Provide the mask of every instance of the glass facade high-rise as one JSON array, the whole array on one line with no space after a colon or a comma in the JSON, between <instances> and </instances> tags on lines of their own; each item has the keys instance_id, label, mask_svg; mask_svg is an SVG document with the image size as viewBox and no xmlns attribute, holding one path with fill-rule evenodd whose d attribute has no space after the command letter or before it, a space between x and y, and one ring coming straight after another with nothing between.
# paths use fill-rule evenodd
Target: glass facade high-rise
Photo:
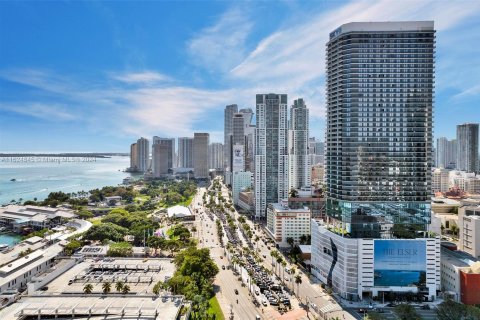
<instances>
[{"instance_id":1,"label":"glass facade high-rise","mask_svg":"<svg viewBox=\"0 0 480 320\"><path fill-rule=\"evenodd\" d=\"M452 169L456 169L457 147L456 139L450 140L444 137L441 137L437 139L436 149L436 153L435 151L436 157L435 166L439 168Z\"/></svg>"},{"instance_id":2,"label":"glass facade high-rise","mask_svg":"<svg viewBox=\"0 0 480 320\"><path fill-rule=\"evenodd\" d=\"M479 158L478 152L479 134L479 123L464 123L466 124L457 125L457 159L456 166L458 170L470 172L479 172L478 164Z\"/></svg>"},{"instance_id":3,"label":"glass facade high-rise","mask_svg":"<svg viewBox=\"0 0 480 320\"><path fill-rule=\"evenodd\" d=\"M227 171L231 171L232 163L231 164L232 143L231 143L233 132L233 118L234 114L238 112L238 106L235 104L225 106L224 115L224 156L225 168Z\"/></svg>"},{"instance_id":4,"label":"glass facade high-rise","mask_svg":"<svg viewBox=\"0 0 480 320\"><path fill-rule=\"evenodd\" d=\"M289 156L289 189L299 189L302 187L310 187L311 183L311 178L310 157L308 156L309 134L309 111L303 99L296 99L290 109L289 138L288 144Z\"/></svg>"},{"instance_id":5,"label":"glass facade high-rise","mask_svg":"<svg viewBox=\"0 0 480 320\"><path fill-rule=\"evenodd\" d=\"M326 149L327 215L337 223L344 234L354 238L380 238L401 237L408 232L425 230L430 221L431 170L432 162L432 114L434 87L434 69L435 35L434 24L430 21L413 22L373 22L345 24L331 33L327 48L327 114Z\"/></svg>"},{"instance_id":6,"label":"glass facade high-rise","mask_svg":"<svg viewBox=\"0 0 480 320\"><path fill-rule=\"evenodd\" d=\"M265 217L268 203L276 203L288 196L288 164L287 133L288 129L287 98L287 94L256 94L256 101L255 167L254 180L255 178L255 215L258 217Z\"/></svg>"},{"instance_id":7,"label":"glass facade high-rise","mask_svg":"<svg viewBox=\"0 0 480 320\"><path fill-rule=\"evenodd\" d=\"M192 168L194 167L193 162L193 143L194 139L190 137L179 137L178 140L178 167L185 168Z\"/></svg>"}]
</instances>

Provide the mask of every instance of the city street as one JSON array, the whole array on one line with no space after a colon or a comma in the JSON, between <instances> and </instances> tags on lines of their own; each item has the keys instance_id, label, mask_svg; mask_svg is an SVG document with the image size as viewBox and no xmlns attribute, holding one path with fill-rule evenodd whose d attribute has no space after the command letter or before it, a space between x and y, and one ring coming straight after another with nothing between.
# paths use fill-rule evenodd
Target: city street
<instances>
[{"instance_id":1,"label":"city street","mask_svg":"<svg viewBox=\"0 0 480 320\"><path fill-rule=\"evenodd\" d=\"M247 286L243 287L238 279L239 275L234 275L232 271L227 269L228 263L226 251L220 245L218 241L216 222L217 217L213 215L214 221L206 214L202 198L207 188L200 188L192 204L192 211L198 211L196 222L197 230L196 236L199 240L201 247L211 248L212 257L218 264L220 271L216 278L215 283L217 287L217 298L227 319L233 310L234 318L241 319L255 319L255 315L260 315L262 319L276 319L281 316L274 307L269 305L265 307L261 305L262 300L261 296L249 295ZM283 282L290 292L292 310L299 309L304 313L297 318L322 319L328 319L337 317L341 319L356 319L351 314L343 310L339 304L321 288L319 283L312 281L299 270L303 282L298 286L294 283L293 276L285 272L281 266L277 279ZM261 264L272 271L272 261L270 253L275 247L266 244L261 240L268 239L263 230L256 230L252 221L246 219L255 235L259 236L260 240L253 246L263 260ZM230 199L229 191L222 183L222 196L226 199ZM237 230L241 242L246 243L241 232ZM236 210L231 213L237 220L240 216ZM257 299L259 308L254 305L253 299ZM244 283L248 277L244 268ZM229 241L224 234L224 245ZM278 272L278 267L275 266L274 271ZM236 288L240 294L234 294ZM300 298L296 298L297 291ZM221 270L224 265L226 270Z\"/></svg>"},{"instance_id":2,"label":"city street","mask_svg":"<svg viewBox=\"0 0 480 320\"><path fill-rule=\"evenodd\" d=\"M242 286L232 271L227 269L229 263L225 256L224 250L218 242L216 226L215 221L212 222L204 210L203 206L201 205L203 193L206 191L205 188L200 188L199 192L192 203L192 209L197 210L198 208L198 213L196 223L197 232L196 237L201 241L200 246L211 250L211 255L217 264L220 270L214 283L216 291L216 295L225 317L228 319L233 310L234 319L255 319L256 315L262 314L261 308L256 308L249 296L248 289ZM240 293L235 295L235 289ZM225 270L222 270L222 266L225 266Z\"/></svg>"}]
</instances>

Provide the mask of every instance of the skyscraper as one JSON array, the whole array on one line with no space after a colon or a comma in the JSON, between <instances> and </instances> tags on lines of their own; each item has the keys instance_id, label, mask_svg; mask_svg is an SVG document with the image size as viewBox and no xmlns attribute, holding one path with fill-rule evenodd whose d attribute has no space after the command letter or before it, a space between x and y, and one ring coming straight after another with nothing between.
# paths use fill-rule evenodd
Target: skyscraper
<instances>
[{"instance_id":1,"label":"skyscraper","mask_svg":"<svg viewBox=\"0 0 480 320\"><path fill-rule=\"evenodd\" d=\"M435 33L433 21L411 22L383 22L347 23L332 32L327 47L327 81L326 176L327 190L326 206L327 220L324 224L312 221L312 273L345 298L355 300L365 296L381 298L385 292L402 295L406 292L419 293L431 300L440 288L440 238L426 237L431 213L432 119L434 72ZM402 272L415 270L415 280L402 282ZM415 255L405 255L414 247Z\"/></svg>"},{"instance_id":2,"label":"skyscraper","mask_svg":"<svg viewBox=\"0 0 480 320\"><path fill-rule=\"evenodd\" d=\"M148 171L149 167L149 158L150 154L149 141L148 139L142 137L142 138L138 139L136 144L137 146L137 153L138 169L139 171L144 173Z\"/></svg>"},{"instance_id":3,"label":"skyscraper","mask_svg":"<svg viewBox=\"0 0 480 320\"><path fill-rule=\"evenodd\" d=\"M457 125L457 161L456 166L458 170L470 172L479 172L479 167L478 169L479 161L478 149L479 129L479 123L464 123L466 124Z\"/></svg>"},{"instance_id":4,"label":"skyscraper","mask_svg":"<svg viewBox=\"0 0 480 320\"><path fill-rule=\"evenodd\" d=\"M137 145L136 143L132 143L130 149L130 170L134 171L137 170L138 170L138 158L137 149Z\"/></svg>"},{"instance_id":5,"label":"skyscraper","mask_svg":"<svg viewBox=\"0 0 480 320\"><path fill-rule=\"evenodd\" d=\"M154 143L152 147L152 170L155 177L160 177L169 173L169 164L171 151L171 147L167 144L161 143Z\"/></svg>"},{"instance_id":6,"label":"skyscraper","mask_svg":"<svg viewBox=\"0 0 480 320\"><path fill-rule=\"evenodd\" d=\"M437 139L436 160L435 166L439 168L455 169L456 165L457 151L457 144L455 139L449 141L446 137L442 137Z\"/></svg>"},{"instance_id":7,"label":"skyscraper","mask_svg":"<svg viewBox=\"0 0 480 320\"><path fill-rule=\"evenodd\" d=\"M193 161L195 178L208 178L209 171L208 164L208 155L209 137L209 133L194 133L194 140L193 145L194 157Z\"/></svg>"},{"instance_id":8,"label":"skyscraper","mask_svg":"<svg viewBox=\"0 0 480 320\"><path fill-rule=\"evenodd\" d=\"M289 154L289 189L299 189L302 187L310 187L311 183L311 172L310 163L308 155L309 123L309 111L305 104L303 99L296 99L290 109L289 140L288 146Z\"/></svg>"},{"instance_id":9,"label":"skyscraper","mask_svg":"<svg viewBox=\"0 0 480 320\"><path fill-rule=\"evenodd\" d=\"M167 164L169 169L171 169L175 167L175 138L163 138L155 136L153 138L153 145L158 144L168 145L169 149L167 157L168 164Z\"/></svg>"},{"instance_id":10,"label":"skyscraper","mask_svg":"<svg viewBox=\"0 0 480 320\"><path fill-rule=\"evenodd\" d=\"M326 146L327 214L341 222L353 237L379 237L381 233L391 231L386 228L380 228L382 224L408 225L417 224L424 227L429 223L430 210L432 147L432 121L434 38L433 22L380 22L376 23L348 23L331 33L327 49L327 119ZM352 51L343 45L352 42L356 50ZM382 212L381 218L372 213ZM408 57L402 53L408 49ZM388 210L390 205L396 210Z\"/></svg>"},{"instance_id":11,"label":"skyscraper","mask_svg":"<svg viewBox=\"0 0 480 320\"><path fill-rule=\"evenodd\" d=\"M223 162L224 155L223 144L219 143L211 143L209 146L209 168L212 169L223 169L223 168L224 160Z\"/></svg>"},{"instance_id":12,"label":"skyscraper","mask_svg":"<svg viewBox=\"0 0 480 320\"><path fill-rule=\"evenodd\" d=\"M225 167L227 171L231 171L231 151L232 153L231 141L233 133L233 115L238 112L238 107L235 103L231 105L227 105L224 112L224 157Z\"/></svg>"},{"instance_id":13,"label":"skyscraper","mask_svg":"<svg viewBox=\"0 0 480 320\"><path fill-rule=\"evenodd\" d=\"M268 203L276 203L288 196L288 167L287 132L288 128L287 121L288 117L287 110L287 94L272 94L256 94L256 101L255 169L254 181L255 179L255 213L256 217L264 217L266 214L266 208Z\"/></svg>"},{"instance_id":14,"label":"skyscraper","mask_svg":"<svg viewBox=\"0 0 480 320\"><path fill-rule=\"evenodd\" d=\"M194 139L190 137L182 137L178 138L178 167L187 168L193 168L193 143Z\"/></svg>"}]
</instances>

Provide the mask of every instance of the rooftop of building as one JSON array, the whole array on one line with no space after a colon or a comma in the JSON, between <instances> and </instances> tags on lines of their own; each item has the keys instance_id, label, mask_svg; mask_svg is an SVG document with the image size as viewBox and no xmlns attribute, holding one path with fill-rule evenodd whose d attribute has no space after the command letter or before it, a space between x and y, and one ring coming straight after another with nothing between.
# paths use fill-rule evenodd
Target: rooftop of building
<instances>
[{"instance_id":1,"label":"rooftop of building","mask_svg":"<svg viewBox=\"0 0 480 320\"><path fill-rule=\"evenodd\" d=\"M268 205L273 208L276 212L283 213L310 213L310 209L306 207L297 209L293 209L288 207L288 203L272 203Z\"/></svg>"},{"instance_id":2,"label":"rooftop of building","mask_svg":"<svg viewBox=\"0 0 480 320\"><path fill-rule=\"evenodd\" d=\"M93 285L93 293L102 293L102 284L105 282L115 283L121 281L129 285L131 293L144 294L152 294L153 286L159 281L165 281L174 274L175 267L171 259L153 258L118 258L106 257L102 259L88 259L77 264L67 271L59 276L48 284L48 289L44 292L48 294L82 294L84 286L89 283ZM112 292L115 291L112 287Z\"/></svg>"},{"instance_id":3,"label":"rooftop of building","mask_svg":"<svg viewBox=\"0 0 480 320\"><path fill-rule=\"evenodd\" d=\"M434 21L388 21L386 22L353 22L347 23L342 25L330 34L330 39L342 34L350 32L365 32L388 31L395 31L399 32L404 31L434 31Z\"/></svg>"},{"instance_id":4,"label":"rooftop of building","mask_svg":"<svg viewBox=\"0 0 480 320\"><path fill-rule=\"evenodd\" d=\"M184 206L177 205L167 209L167 213L169 217L182 217L191 216L192 214L189 208Z\"/></svg>"},{"instance_id":5,"label":"rooftop of building","mask_svg":"<svg viewBox=\"0 0 480 320\"><path fill-rule=\"evenodd\" d=\"M478 259L465 252L458 250L451 250L442 246L441 249L441 258L442 262L448 262L453 265L460 268L468 268L474 265L479 263Z\"/></svg>"},{"instance_id":6,"label":"rooftop of building","mask_svg":"<svg viewBox=\"0 0 480 320\"><path fill-rule=\"evenodd\" d=\"M26 205L28 206L13 205L9 205L5 207L0 207L0 215L8 218L23 219L23 220L28 219L42 220L47 218L53 218L57 217L64 218L73 218L76 216L72 210L64 208L55 208L35 206Z\"/></svg>"},{"instance_id":7,"label":"rooftop of building","mask_svg":"<svg viewBox=\"0 0 480 320\"><path fill-rule=\"evenodd\" d=\"M40 296L31 296L25 297L0 312L0 319L30 319L36 319L40 314L44 317L53 316L57 319L71 319L73 314L75 314L75 319L117 319L121 318L150 319L176 319L179 313L181 307L184 303L184 298L181 296L167 296L161 297L130 295L124 296L82 295L56 296L43 294Z\"/></svg>"}]
</instances>

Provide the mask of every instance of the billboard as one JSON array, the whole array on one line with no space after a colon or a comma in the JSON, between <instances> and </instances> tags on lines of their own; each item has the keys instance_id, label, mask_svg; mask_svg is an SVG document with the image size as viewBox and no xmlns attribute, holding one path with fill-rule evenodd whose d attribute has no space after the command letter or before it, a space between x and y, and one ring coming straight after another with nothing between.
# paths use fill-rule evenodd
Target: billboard
<instances>
[{"instance_id":1,"label":"billboard","mask_svg":"<svg viewBox=\"0 0 480 320\"><path fill-rule=\"evenodd\" d=\"M423 240L374 240L374 286L426 286L426 242Z\"/></svg>"},{"instance_id":2,"label":"billboard","mask_svg":"<svg viewBox=\"0 0 480 320\"><path fill-rule=\"evenodd\" d=\"M232 151L233 155L232 154L233 158L232 162L233 164L233 170L231 171L235 172L244 171L244 145L239 144L235 144Z\"/></svg>"}]
</instances>

